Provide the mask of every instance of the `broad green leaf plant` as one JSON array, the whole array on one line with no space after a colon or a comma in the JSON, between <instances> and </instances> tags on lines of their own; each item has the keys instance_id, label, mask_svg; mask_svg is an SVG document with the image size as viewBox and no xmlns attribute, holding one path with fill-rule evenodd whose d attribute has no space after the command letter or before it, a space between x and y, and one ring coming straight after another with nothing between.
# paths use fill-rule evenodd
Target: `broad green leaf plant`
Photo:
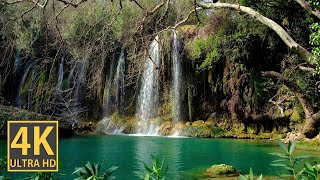
<instances>
[{"instance_id":1,"label":"broad green leaf plant","mask_svg":"<svg viewBox=\"0 0 320 180\"><path fill-rule=\"evenodd\" d=\"M302 160L307 158L311 156L294 156L293 153L295 149L296 145L296 141L291 142L290 140L287 147L282 141L278 139L277 142L283 151L285 153L269 153L271 154L279 157L281 159L276 160L271 164L269 165L283 168L288 172L279 176L285 179L304 180L319 180L318 169L317 164L311 165L310 163L306 162L304 163L304 167L303 169L299 169L298 165L302 162Z\"/></svg>"}]
</instances>

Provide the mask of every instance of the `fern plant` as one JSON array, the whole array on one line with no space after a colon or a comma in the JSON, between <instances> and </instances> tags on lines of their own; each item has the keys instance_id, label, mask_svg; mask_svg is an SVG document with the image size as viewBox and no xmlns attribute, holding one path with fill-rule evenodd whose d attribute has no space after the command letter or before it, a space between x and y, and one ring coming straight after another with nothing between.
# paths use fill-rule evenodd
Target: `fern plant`
<instances>
[{"instance_id":1,"label":"fern plant","mask_svg":"<svg viewBox=\"0 0 320 180\"><path fill-rule=\"evenodd\" d=\"M79 177L73 180L106 180L114 177L111 176L111 175L118 167L113 166L106 171L103 175L100 175L100 171L101 165L98 163L95 164L88 162L85 166L80 168L76 168L76 169L73 173L73 174L77 174Z\"/></svg>"}]
</instances>

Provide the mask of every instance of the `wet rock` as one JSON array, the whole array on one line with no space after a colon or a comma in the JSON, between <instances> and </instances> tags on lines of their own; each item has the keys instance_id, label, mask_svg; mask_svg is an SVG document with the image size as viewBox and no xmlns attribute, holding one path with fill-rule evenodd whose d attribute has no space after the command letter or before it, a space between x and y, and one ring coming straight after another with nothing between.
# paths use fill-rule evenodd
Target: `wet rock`
<instances>
[{"instance_id":1,"label":"wet rock","mask_svg":"<svg viewBox=\"0 0 320 180\"><path fill-rule=\"evenodd\" d=\"M162 123L160 127L160 134L166 136L170 135L173 127L171 122L164 122L166 123Z\"/></svg>"},{"instance_id":2,"label":"wet rock","mask_svg":"<svg viewBox=\"0 0 320 180\"><path fill-rule=\"evenodd\" d=\"M218 165L214 165L209 168L208 167L204 173L204 175L211 178L228 177L234 177L239 176L239 171L233 167L229 165L224 164L220 164Z\"/></svg>"}]
</instances>

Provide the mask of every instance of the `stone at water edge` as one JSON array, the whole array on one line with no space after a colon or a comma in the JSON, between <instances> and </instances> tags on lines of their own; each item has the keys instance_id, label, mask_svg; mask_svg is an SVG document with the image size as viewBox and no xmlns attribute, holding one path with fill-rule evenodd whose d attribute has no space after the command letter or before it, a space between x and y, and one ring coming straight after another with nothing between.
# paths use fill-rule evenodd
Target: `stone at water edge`
<instances>
[{"instance_id":1,"label":"stone at water edge","mask_svg":"<svg viewBox=\"0 0 320 180\"><path fill-rule=\"evenodd\" d=\"M239 171L233 167L229 165L224 164L220 164L218 165L214 165L209 168L208 167L204 173L204 175L211 178L224 177L234 177L239 176Z\"/></svg>"}]
</instances>

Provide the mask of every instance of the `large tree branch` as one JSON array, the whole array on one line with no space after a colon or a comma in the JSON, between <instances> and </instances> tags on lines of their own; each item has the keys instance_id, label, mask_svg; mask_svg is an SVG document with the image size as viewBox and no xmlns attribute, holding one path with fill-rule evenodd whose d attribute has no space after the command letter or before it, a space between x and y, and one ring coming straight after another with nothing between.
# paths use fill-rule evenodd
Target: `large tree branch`
<instances>
[{"instance_id":1,"label":"large tree branch","mask_svg":"<svg viewBox=\"0 0 320 180\"><path fill-rule=\"evenodd\" d=\"M307 1L303 0L295 0L296 2L300 4L303 9L312 14L318 18L320 19L320 11L318 10L313 10L311 6Z\"/></svg>"},{"instance_id":2,"label":"large tree branch","mask_svg":"<svg viewBox=\"0 0 320 180\"><path fill-rule=\"evenodd\" d=\"M240 11L248 14L253 18L272 29L275 33L276 32L283 41L290 49L298 54L311 66L315 67L318 63L314 60L309 60L312 55L310 52L295 41L281 26L272 20L264 16L258 12L250 8L245 6L241 6L237 4L223 3L197 3L198 5L199 6L205 9L206 9L228 8Z\"/></svg>"},{"instance_id":3,"label":"large tree branch","mask_svg":"<svg viewBox=\"0 0 320 180\"><path fill-rule=\"evenodd\" d=\"M320 111L319 111L315 113L314 112L312 105L310 103L311 101L304 95L305 93L300 90L300 89L295 82L295 81L289 79L285 77L281 74L277 72L273 71L265 71L267 72L262 72L263 77L268 77L279 80L280 81L288 87L295 95L299 101L303 108L305 115L306 120L304 125L301 131L303 135L309 138L312 137L316 136L319 132L318 125L319 127L320 121Z\"/></svg>"}]
</instances>

